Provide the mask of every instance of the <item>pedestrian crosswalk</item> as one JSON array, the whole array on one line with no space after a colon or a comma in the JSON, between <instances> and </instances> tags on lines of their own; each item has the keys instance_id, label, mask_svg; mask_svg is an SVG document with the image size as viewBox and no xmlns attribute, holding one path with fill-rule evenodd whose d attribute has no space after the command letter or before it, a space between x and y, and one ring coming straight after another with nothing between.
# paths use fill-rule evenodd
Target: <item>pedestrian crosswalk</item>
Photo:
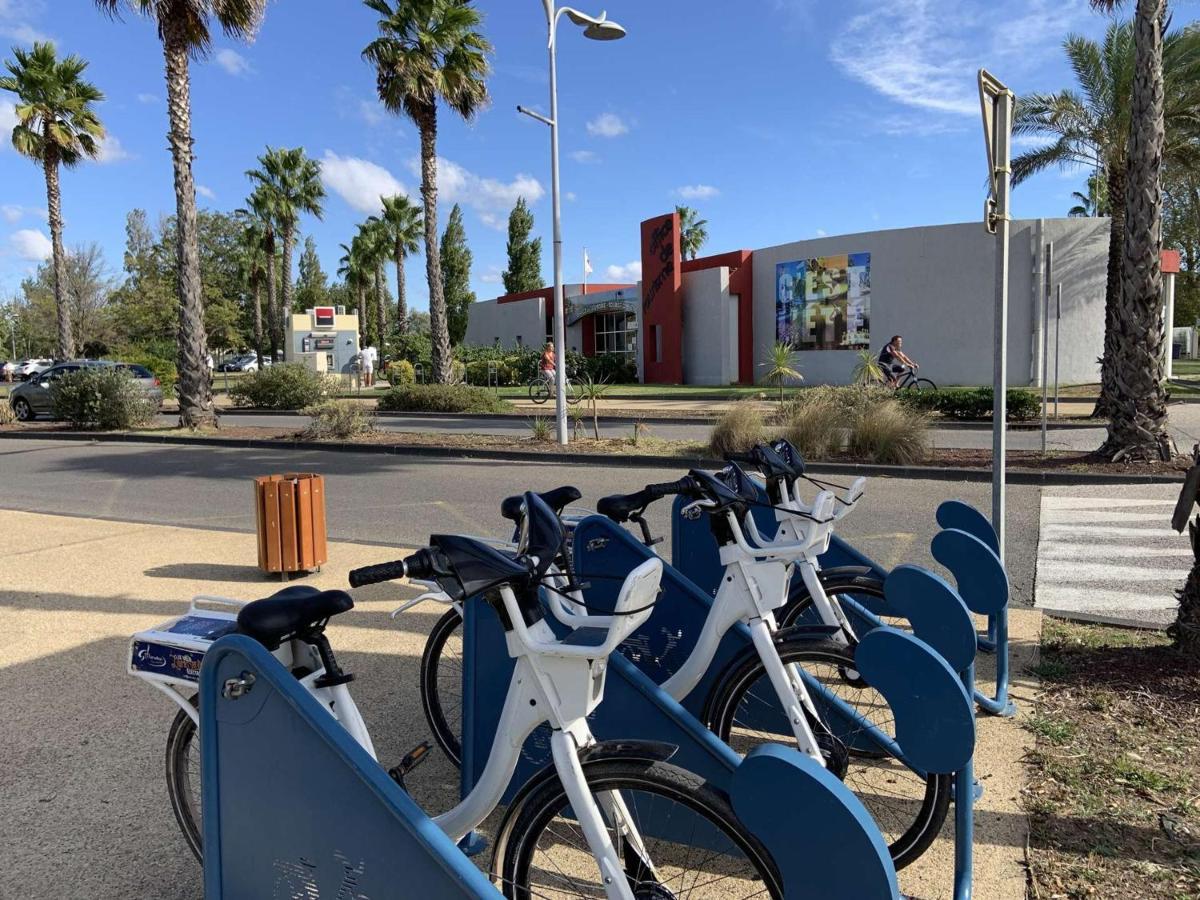
<instances>
[{"instance_id":1,"label":"pedestrian crosswalk","mask_svg":"<svg viewBox=\"0 0 1200 900\"><path fill-rule=\"evenodd\" d=\"M1173 621L1177 604L1175 593L1183 584L1194 561L1188 540L1169 528L1176 487L1163 490L1143 488L1135 493L1116 489L1122 496L1105 496L1100 493L1064 494L1049 488L1042 496L1035 587L1035 607L1046 611L1141 624L1162 626Z\"/></svg>"}]
</instances>

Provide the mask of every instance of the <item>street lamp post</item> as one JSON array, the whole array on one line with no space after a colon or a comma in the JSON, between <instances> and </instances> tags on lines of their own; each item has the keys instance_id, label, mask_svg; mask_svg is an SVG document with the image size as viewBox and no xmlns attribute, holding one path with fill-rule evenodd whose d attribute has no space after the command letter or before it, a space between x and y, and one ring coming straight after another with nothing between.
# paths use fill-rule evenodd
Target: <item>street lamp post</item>
<instances>
[{"instance_id":1,"label":"street lamp post","mask_svg":"<svg viewBox=\"0 0 1200 900\"><path fill-rule=\"evenodd\" d=\"M625 36L625 29L617 23L608 20L605 11L598 16L591 16L569 7L554 8L554 0L543 0L548 28L550 114L548 118L522 106L517 106L517 110L549 126L551 133L551 171L553 228L554 316L553 339L556 361L556 426L558 442L565 446L568 442L566 391L565 342L565 310L562 265L562 245L561 224L556 56L556 34L559 18L565 14L573 23L582 28L585 37L595 40L614 40Z\"/></svg>"}]
</instances>

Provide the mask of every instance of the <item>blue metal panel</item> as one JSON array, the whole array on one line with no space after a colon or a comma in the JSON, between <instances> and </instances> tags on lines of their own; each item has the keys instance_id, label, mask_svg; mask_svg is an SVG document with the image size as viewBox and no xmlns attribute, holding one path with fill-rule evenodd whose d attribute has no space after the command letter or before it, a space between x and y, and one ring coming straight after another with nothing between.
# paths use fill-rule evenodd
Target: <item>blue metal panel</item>
<instances>
[{"instance_id":1,"label":"blue metal panel","mask_svg":"<svg viewBox=\"0 0 1200 900\"><path fill-rule=\"evenodd\" d=\"M901 564L890 573L885 582L885 592L888 605L911 623L914 634L935 649L955 672L961 673L975 660L976 636L973 621L963 601L950 585L938 575L916 566Z\"/></svg>"},{"instance_id":2,"label":"blue metal panel","mask_svg":"<svg viewBox=\"0 0 1200 900\"><path fill-rule=\"evenodd\" d=\"M777 745L762 745L750 753L734 775L730 799L739 818L766 845L780 871L788 900L840 898L870 900L900 897L895 871L883 840L865 808L833 775L795 750ZM807 777L796 778L797 770Z\"/></svg>"},{"instance_id":3,"label":"blue metal panel","mask_svg":"<svg viewBox=\"0 0 1200 900\"><path fill-rule=\"evenodd\" d=\"M913 766L927 772L954 773L972 757L975 740L973 705L959 678L939 655L918 639L894 629L880 627L862 637L854 658L864 679L883 694L894 716L896 740Z\"/></svg>"},{"instance_id":4,"label":"blue metal panel","mask_svg":"<svg viewBox=\"0 0 1200 900\"><path fill-rule=\"evenodd\" d=\"M200 679L205 900L284 897L332 897L383 898L400 896L454 898L499 897L490 883L379 766L261 645L243 636L229 635L214 643L206 656ZM245 672L254 675L253 687L239 699L224 698L221 689L227 679L245 677Z\"/></svg>"},{"instance_id":5,"label":"blue metal panel","mask_svg":"<svg viewBox=\"0 0 1200 900\"><path fill-rule=\"evenodd\" d=\"M989 519L981 512L972 506L960 500L950 500L942 503L936 513L936 521L943 529L954 529L964 531L978 538L998 554L999 544L997 535Z\"/></svg>"},{"instance_id":6,"label":"blue metal panel","mask_svg":"<svg viewBox=\"0 0 1200 900\"><path fill-rule=\"evenodd\" d=\"M947 529L935 535L931 547L934 558L953 574L961 597L971 611L981 615L995 615L1006 607L1009 597L1009 582L1004 566L994 551L984 542L972 534L956 529Z\"/></svg>"}]
</instances>

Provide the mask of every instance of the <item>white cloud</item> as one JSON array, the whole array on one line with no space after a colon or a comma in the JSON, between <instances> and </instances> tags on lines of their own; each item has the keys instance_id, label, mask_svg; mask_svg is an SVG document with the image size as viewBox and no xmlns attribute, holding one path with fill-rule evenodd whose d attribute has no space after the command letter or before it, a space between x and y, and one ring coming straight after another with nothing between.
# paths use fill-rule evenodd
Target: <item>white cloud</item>
<instances>
[{"instance_id":1,"label":"white cloud","mask_svg":"<svg viewBox=\"0 0 1200 900\"><path fill-rule=\"evenodd\" d=\"M126 150L115 135L108 133L100 140L97 160L102 164L108 164L132 159L133 155Z\"/></svg>"},{"instance_id":2,"label":"white cloud","mask_svg":"<svg viewBox=\"0 0 1200 900\"><path fill-rule=\"evenodd\" d=\"M480 282L488 284L497 284L502 283L502 271L498 266L492 265L480 276Z\"/></svg>"},{"instance_id":3,"label":"white cloud","mask_svg":"<svg viewBox=\"0 0 1200 900\"><path fill-rule=\"evenodd\" d=\"M378 102L370 100L358 100L358 109L360 116L368 125L375 126L384 122L386 118L386 114L383 108Z\"/></svg>"},{"instance_id":4,"label":"white cloud","mask_svg":"<svg viewBox=\"0 0 1200 900\"><path fill-rule=\"evenodd\" d=\"M15 23L10 25L8 24L0 25L0 35L22 44L28 45L38 42L50 42L54 39L26 23Z\"/></svg>"},{"instance_id":5,"label":"white cloud","mask_svg":"<svg viewBox=\"0 0 1200 900\"><path fill-rule=\"evenodd\" d=\"M711 199L719 195L720 191L715 186L704 184L697 184L693 185L686 185L676 189L674 193L682 199L689 200L702 200Z\"/></svg>"},{"instance_id":6,"label":"white cloud","mask_svg":"<svg viewBox=\"0 0 1200 900\"><path fill-rule=\"evenodd\" d=\"M528 204L533 205L545 195L545 189L537 179L525 173L517 173L511 181L506 182L472 173L457 163L438 156L438 198L448 203L460 203L473 209L484 224L490 227L503 230L506 226L508 214L519 198L523 196ZM420 159L415 157L409 163L410 170L418 178L420 171Z\"/></svg>"},{"instance_id":7,"label":"white cloud","mask_svg":"<svg viewBox=\"0 0 1200 900\"><path fill-rule=\"evenodd\" d=\"M28 207L17 204L5 204L0 206L0 217L10 224L14 224L27 215L42 219L43 221L47 219L47 213L44 208L32 207Z\"/></svg>"},{"instance_id":8,"label":"white cloud","mask_svg":"<svg viewBox=\"0 0 1200 900\"><path fill-rule=\"evenodd\" d=\"M632 261L624 265L608 265L605 270L605 275L608 280L615 282L636 282L641 279L642 271L642 265L640 261Z\"/></svg>"},{"instance_id":9,"label":"white cloud","mask_svg":"<svg viewBox=\"0 0 1200 900\"><path fill-rule=\"evenodd\" d=\"M1061 36L1083 21L1088 12L1086 0L1012 0L1004 5L1004 22L997 21L992 0L865 0L859 4L862 13L850 17L832 42L830 56L846 73L891 100L916 108L953 115L979 116L976 74L981 58L1011 77L1029 70L1049 56L1061 54Z\"/></svg>"},{"instance_id":10,"label":"white cloud","mask_svg":"<svg viewBox=\"0 0 1200 900\"><path fill-rule=\"evenodd\" d=\"M594 151L582 149L573 151L568 154L573 161L583 164L599 162L599 156Z\"/></svg>"},{"instance_id":11,"label":"white cloud","mask_svg":"<svg viewBox=\"0 0 1200 900\"><path fill-rule=\"evenodd\" d=\"M14 102L4 99L0 99L0 152L11 146L11 134L18 122Z\"/></svg>"},{"instance_id":12,"label":"white cloud","mask_svg":"<svg viewBox=\"0 0 1200 900\"><path fill-rule=\"evenodd\" d=\"M617 114L607 112L599 115L587 123L586 127L589 134L600 137L613 138L628 133L629 127Z\"/></svg>"},{"instance_id":13,"label":"white cloud","mask_svg":"<svg viewBox=\"0 0 1200 900\"><path fill-rule=\"evenodd\" d=\"M208 187L202 184L197 184L195 188L196 194L210 200L215 200L216 196L214 191Z\"/></svg>"},{"instance_id":14,"label":"white cloud","mask_svg":"<svg viewBox=\"0 0 1200 900\"><path fill-rule=\"evenodd\" d=\"M138 93L136 96L137 101L142 104L154 104L158 103L159 99L157 95L150 93Z\"/></svg>"},{"instance_id":15,"label":"white cloud","mask_svg":"<svg viewBox=\"0 0 1200 900\"><path fill-rule=\"evenodd\" d=\"M41 262L52 255L52 244L50 240L42 231L35 229L21 229L10 235L9 241L17 254L22 259L34 262Z\"/></svg>"},{"instance_id":16,"label":"white cloud","mask_svg":"<svg viewBox=\"0 0 1200 900\"><path fill-rule=\"evenodd\" d=\"M340 196L356 211L371 214L378 214L382 208L381 197L408 193L407 189L385 168L367 160L350 156L342 157L327 149L320 163L322 180L327 188Z\"/></svg>"},{"instance_id":17,"label":"white cloud","mask_svg":"<svg viewBox=\"0 0 1200 900\"><path fill-rule=\"evenodd\" d=\"M574 202L577 198L576 193L568 191L564 195L565 199L570 202Z\"/></svg>"},{"instance_id":18,"label":"white cloud","mask_svg":"<svg viewBox=\"0 0 1200 900\"><path fill-rule=\"evenodd\" d=\"M817 228L815 233L817 237L823 237L827 236L827 231L823 229Z\"/></svg>"},{"instance_id":19,"label":"white cloud","mask_svg":"<svg viewBox=\"0 0 1200 900\"><path fill-rule=\"evenodd\" d=\"M214 58L217 64L229 74L233 76L240 76L250 74L253 70L248 60L232 49L224 48L216 52Z\"/></svg>"}]
</instances>

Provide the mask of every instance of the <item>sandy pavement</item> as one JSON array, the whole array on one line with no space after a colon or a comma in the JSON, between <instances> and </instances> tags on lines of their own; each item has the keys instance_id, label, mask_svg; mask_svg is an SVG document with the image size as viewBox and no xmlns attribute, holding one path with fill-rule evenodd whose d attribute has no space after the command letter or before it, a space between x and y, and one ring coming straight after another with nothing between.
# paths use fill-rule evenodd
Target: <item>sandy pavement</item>
<instances>
[{"instance_id":1,"label":"sandy pavement","mask_svg":"<svg viewBox=\"0 0 1200 900\"><path fill-rule=\"evenodd\" d=\"M253 535L0 511L0 741L0 856L0 899L189 900L203 896L200 871L176 830L163 779L163 750L174 709L166 698L124 672L129 636L181 612L192 595L206 592L247 600L272 593L280 584L257 571ZM345 669L356 673L355 694L384 764L391 764L430 734L420 708L417 678L421 648L441 608L419 607L392 624L386 614L414 591L393 584L356 591L356 609L336 620L329 633ZM1032 737L1009 719L980 721L976 773L987 789L976 810L976 896L980 900L1023 900L1023 855L1027 825L1018 801L1024 775L1020 761ZM951 897L951 822L927 856L901 874L902 888L923 900ZM410 780L415 798L431 812L448 808L457 797L457 773L436 753ZM304 582L326 587L344 586L347 569L401 555L405 551L351 543L331 543L330 564ZM1041 615L1019 611L1013 615L1015 694L1022 716L1030 713L1033 690L1020 676L1036 648Z\"/></svg>"}]
</instances>

